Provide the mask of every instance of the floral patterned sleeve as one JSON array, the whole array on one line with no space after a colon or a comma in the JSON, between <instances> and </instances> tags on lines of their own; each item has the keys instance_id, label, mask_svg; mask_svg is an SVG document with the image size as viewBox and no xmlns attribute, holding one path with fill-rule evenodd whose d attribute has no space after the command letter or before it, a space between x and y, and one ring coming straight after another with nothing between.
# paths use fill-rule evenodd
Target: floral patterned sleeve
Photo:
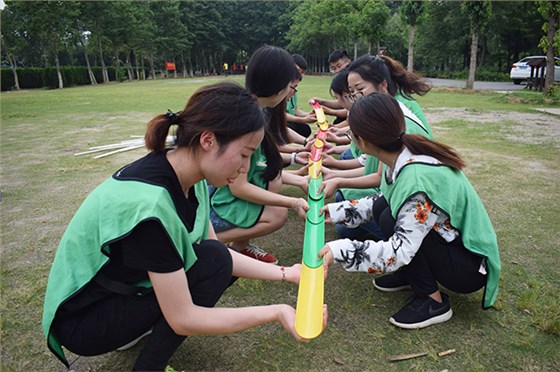
<instances>
[{"instance_id":1,"label":"floral patterned sleeve","mask_svg":"<svg viewBox=\"0 0 560 372\"><path fill-rule=\"evenodd\" d=\"M334 255L335 261L340 263L347 271L357 271L375 273L391 272L410 263L418 250L424 238L439 220L447 216L434 213L433 207L424 193L413 196L405 203L398 214L395 226L395 233L386 241L353 241L349 239L343 239L327 242ZM359 218L363 217L362 212L358 212ZM369 216L371 216L371 206L374 204L370 204ZM352 219L347 218L345 223ZM361 199L364 203L369 202ZM359 203L352 205L356 207ZM353 216L353 212L348 214Z\"/></svg>"}]
</instances>

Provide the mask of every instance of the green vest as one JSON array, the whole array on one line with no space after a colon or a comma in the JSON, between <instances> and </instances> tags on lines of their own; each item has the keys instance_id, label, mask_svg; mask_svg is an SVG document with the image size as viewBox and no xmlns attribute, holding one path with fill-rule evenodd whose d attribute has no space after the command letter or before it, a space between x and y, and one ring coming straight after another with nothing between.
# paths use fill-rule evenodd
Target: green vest
<instances>
[{"instance_id":1,"label":"green vest","mask_svg":"<svg viewBox=\"0 0 560 372\"><path fill-rule=\"evenodd\" d=\"M286 112L290 113L288 114L296 115L297 101L297 92L295 92L293 96L289 99L287 100L286 105Z\"/></svg>"},{"instance_id":2,"label":"green vest","mask_svg":"<svg viewBox=\"0 0 560 372\"><path fill-rule=\"evenodd\" d=\"M254 226L258 221L264 209L263 205L254 203L238 198L232 194L228 185L217 188L211 197L211 207L218 216L229 223L238 227L247 228ZM263 189L267 189L269 183L261 177L266 165L262 164L266 161L260 145L251 157L249 170L247 174L247 178L248 182Z\"/></svg>"},{"instance_id":3,"label":"green vest","mask_svg":"<svg viewBox=\"0 0 560 372\"><path fill-rule=\"evenodd\" d=\"M396 218L402 205L411 197L419 193L425 193L433 205L444 211L449 218L452 226L459 231L464 246L473 253L485 257L487 269L487 281L483 301L483 308L490 308L497 298L499 277L501 267L496 234L488 215L478 195L464 174L447 166L421 163L410 163L401 168L393 184L388 184L385 173L382 178L381 189L391 210L392 216Z\"/></svg>"},{"instance_id":4,"label":"green vest","mask_svg":"<svg viewBox=\"0 0 560 372\"><path fill-rule=\"evenodd\" d=\"M49 276L45 298L42 324L49 348L63 363L68 364L61 346L51 328L57 310L64 302L83 288L109 260L110 244L128 235L140 222L148 220L159 220L167 232L177 251L184 262L185 272L196 262L197 258L193 249L193 244L207 238L209 223L208 187L205 180L194 185L199 205L197 211L193 231L189 233L179 216L169 193L165 188L144 182L127 180L117 180L111 177L98 186L84 201L70 222L60 242ZM151 288L151 283L146 281L135 285Z\"/></svg>"},{"instance_id":5,"label":"green vest","mask_svg":"<svg viewBox=\"0 0 560 372\"><path fill-rule=\"evenodd\" d=\"M351 152L354 159L357 159L362 153L361 151L355 143L355 142L351 140L349 147Z\"/></svg>"},{"instance_id":6,"label":"green vest","mask_svg":"<svg viewBox=\"0 0 560 372\"><path fill-rule=\"evenodd\" d=\"M408 99L403 96L399 93L395 97L395 99L404 104L411 112L417 116L420 120L427 130L430 136L429 138L433 138L433 134L426 118L419 104L413 99Z\"/></svg>"},{"instance_id":7,"label":"green vest","mask_svg":"<svg viewBox=\"0 0 560 372\"><path fill-rule=\"evenodd\" d=\"M350 188L342 188L340 190L345 200L355 200L374 195L379 192L379 187L373 188L358 189ZM428 127L424 127L420 125L413 120L405 116L406 134L419 134L432 140L431 132L427 131ZM379 160L375 157L368 154L365 166L364 167L363 175L369 175L377 172L379 165Z\"/></svg>"}]
</instances>

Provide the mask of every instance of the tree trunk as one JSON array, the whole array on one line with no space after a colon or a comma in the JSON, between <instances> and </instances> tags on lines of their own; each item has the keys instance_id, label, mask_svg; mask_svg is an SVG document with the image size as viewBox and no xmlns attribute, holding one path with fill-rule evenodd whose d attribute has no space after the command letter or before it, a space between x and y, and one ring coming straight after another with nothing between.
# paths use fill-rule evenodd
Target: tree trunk
<instances>
[{"instance_id":1,"label":"tree trunk","mask_svg":"<svg viewBox=\"0 0 560 372\"><path fill-rule=\"evenodd\" d=\"M59 89L63 89L64 88L62 75L61 73L59 59L58 54L55 54L55 62L58 80L58 83Z\"/></svg>"},{"instance_id":2,"label":"tree trunk","mask_svg":"<svg viewBox=\"0 0 560 372\"><path fill-rule=\"evenodd\" d=\"M358 42L355 42L354 45L354 60L357 59L358 47Z\"/></svg>"},{"instance_id":3,"label":"tree trunk","mask_svg":"<svg viewBox=\"0 0 560 372\"><path fill-rule=\"evenodd\" d=\"M473 29L472 36L471 48L469 68L469 72L468 77L467 84L466 88L472 90L474 86L475 75L476 69L477 54L478 44L478 40L479 36L478 29Z\"/></svg>"},{"instance_id":4,"label":"tree trunk","mask_svg":"<svg viewBox=\"0 0 560 372\"><path fill-rule=\"evenodd\" d=\"M544 87L544 91L545 95L551 95L554 82L555 69L554 56L554 46L555 24L556 24L554 16L549 16L547 24L547 40L548 44L547 53L547 61L545 81Z\"/></svg>"},{"instance_id":5,"label":"tree trunk","mask_svg":"<svg viewBox=\"0 0 560 372\"><path fill-rule=\"evenodd\" d=\"M412 23L409 26L409 36L408 51L407 70L411 72L415 71L414 70L413 65L414 43L415 31L415 27Z\"/></svg>"},{"instance_id":6,"label":"tree trunk","mask_svg":"<svg viewBox=\"0 0 560 372\"><path fill-rule=\"evenodd\" d=\"M7 56L11 67L14 78L14 83L15 89L19 91L21 89L19 83L19 81L18 77L17 70L16 58L10 53L9 52Z\"/></svg>"},{"instance_id":7,"label":"tree trunk","mask_svg":"<svg viewBox=\"0 0 560 372\"><path fill-rule=\"evenodd\" d=\"M189 76L192 77L194 76L193 66L192 63L191 55L190 52L188 57L189 71Z\"/></svg>"},{"instance_id":8,"label":"tree trunk","mask_svg":"<svg viewBox=\"0 0 560 372\"><path fill-rule=\"evenodd\" d=\"M132 70L131 63L130 53L127 53L126 56L125 64L129 81L133 81L134 79L134 74Z\"/></svg>"},{"instance_id":9,"label":"tree trunk","mask_svg":"<svg viewBox=\"0 0 560 372\"><path fill-rule=\"evenodd\" d=\"M81 38L80 39L80 44L82 45L84 56L86 62L88 73L89 78L91 83L91 85L97 85L97 82L94 74L91 68L91 67L88 54L87 51L87 49Z\"/></svg>"},{"instance_id":10,"label":"tree trunk","mask_svg":"<svg viewBox=\"0 0 560 372\"><path fill-rule=\"evenodd\" d=\"M154 80L156 80L156 74L155 69L153 56L153 52L150 52L150 60L149 58L150 64L150 68L153 81Z\"/></svg>"},{"instance_id":11,"label":"tree trunk","mask_svg":"<svg viewBox=\"0 0 560 372\"><path fill-rule=\"evenodd\" d=\"M186 78L187 76L187 68L185 62L184 56L184 52L185 51L181 50L180 54L182 69L182 74L183 78Z\"/></svg>"},{"instance_id":12,"label":"tree trunk","mask_svg":"<svg viewBox=\"0 0 560 372\"><path fill-rule=\"evenodd\" d=\"M135 60L135 66L136 76L138 80L144 79L141 76L140 69L138 61L138 58L142 59L142 55L141 52L139 53L134 52Z\"/></svg>"},{"instance_id":13,"label":"tree trunk","mask_svg":"<svg viewBox=\"0 0 560 372\"><path fill-rule=\"evenodd\" d=\"M99 47L100 57L102 69L103 82L105 83L109 83L110 80L109 79L107 68L104 62L103 51L100 37L99 39Z\"/></svg>"}]
</instances>

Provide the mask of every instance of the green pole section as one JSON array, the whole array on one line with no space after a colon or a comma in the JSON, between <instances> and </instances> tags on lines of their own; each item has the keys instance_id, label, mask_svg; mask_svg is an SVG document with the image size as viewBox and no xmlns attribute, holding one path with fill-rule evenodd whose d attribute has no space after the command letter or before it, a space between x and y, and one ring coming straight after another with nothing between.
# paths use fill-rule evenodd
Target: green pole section
<instances>
[{"instance_id":1,"label":"green pole section","mask_svg":"<svg viewBox=\"0 0 560 372\"><path fill-rule=\"evenodd\" d=\"M308 187L308 203L310 208L307 212L307 216L304 235L303 259L303 263L310 268L315 268L322 265L323 260L318 258L318 252L324 245L324 215L320 215L320 211L324 204L324 193L316 194L322 182L322 176L310 179Z\"/></svg>"}]
</instances>

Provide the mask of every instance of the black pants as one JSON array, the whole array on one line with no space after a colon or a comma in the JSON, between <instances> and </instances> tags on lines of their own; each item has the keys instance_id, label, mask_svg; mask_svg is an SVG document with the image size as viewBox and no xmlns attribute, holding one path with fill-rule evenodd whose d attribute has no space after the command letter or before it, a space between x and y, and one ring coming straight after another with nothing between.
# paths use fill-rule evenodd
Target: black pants
<instances>
[{"instance_id":1,"label":"black pants","mask_svg":"<svg viewBox=\"0 0 560 372\"><path fill-rule=\"evenodd\" d=\"M311 135L312 131L310 125L302 123L288 122L288 127L290 128L302 136L306 138L307 138Z\"/></svg>"},{"instance_id":2,"label":"black pants","mask_svg":"<svg viewBox=\"0 0 560 372\"><path fill-rule=\"evenodd\" d=\"M176 335L163 316L153 291L141 297L115 294L77 314L71 318L57 319L53 325L60 342L69 350L79 355L91 356L109 352L135 339L151 328L152 332L134 364L134 370L154 371L164 369L168 361L187 336ZM227 288L237 279L232 277L232 263L231 256L224 244L214 240L207 240L194 247L198 260L186 273L190 292L194 303L200 306L213 307Z\"/></svg>"},{"instance_id":3,"label":"black pants","mask_svg":"<svg viewBox=\"0 0 560 372\"><path fill-rule=\"evenodd\" d=\"M419 296L426 296L438 290L438 282L449 290L459 293L470 293L478 290L486 284L486 276L478 272L483 258L469 251L464 245L460 237L451 242L446 242L436 231L431 230L424 239L417 253L409 264L401 268L398 272L411 286L414 293ZM394 233L395 220L392 216L386 200L382 197L375 202L373 209L374 218L380 227L386 240Z\"/></svg>"}]
</instances>

